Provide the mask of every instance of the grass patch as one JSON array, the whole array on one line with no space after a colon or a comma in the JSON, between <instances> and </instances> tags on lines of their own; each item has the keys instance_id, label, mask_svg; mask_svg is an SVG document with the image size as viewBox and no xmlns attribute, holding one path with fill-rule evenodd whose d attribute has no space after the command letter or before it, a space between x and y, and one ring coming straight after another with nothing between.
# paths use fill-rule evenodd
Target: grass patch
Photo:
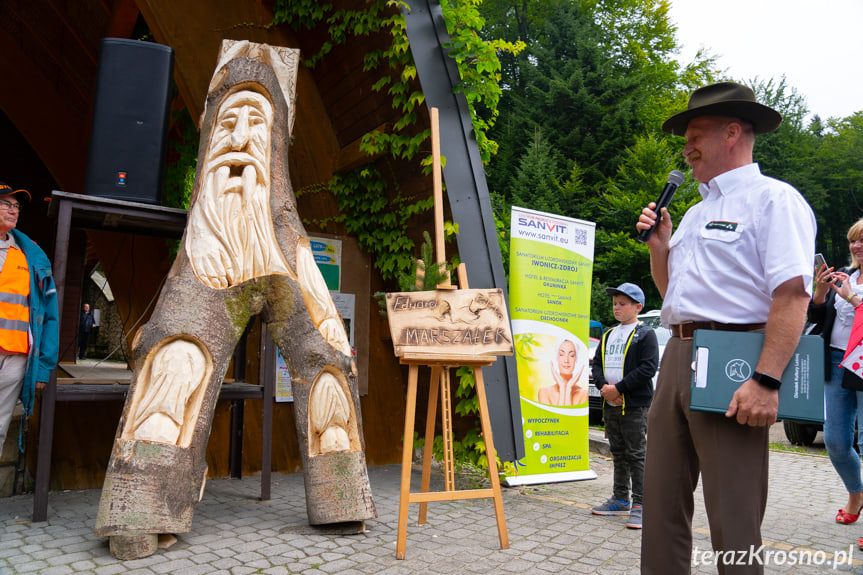
<instances>
[{"instance_id":1,"label":"grass patch","mask_svg":"<svg viewBox=\"0 0 863 575\"><path fill-rule=\"evenodd\" d=\"M826 448L816 451L805 447L792 445L788 445L782 442L776 441L771 441L768 448L773 451L779 451L805 454L812 455L821 455L826 456L827 454Z\"/></svg>"}]
</instances>

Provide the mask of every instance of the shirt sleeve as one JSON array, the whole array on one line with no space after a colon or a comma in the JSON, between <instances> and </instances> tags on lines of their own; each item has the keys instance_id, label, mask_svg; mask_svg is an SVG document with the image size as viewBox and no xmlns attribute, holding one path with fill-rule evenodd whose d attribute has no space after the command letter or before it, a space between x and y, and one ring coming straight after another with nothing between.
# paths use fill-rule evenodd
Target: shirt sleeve
<instances>
[{"instance_id":1,"label":"shirt sleeve","mask_svg":"<svg viewBox=\"0 0 863 575\"><path fill-rule=\"evenodd\" d=\"M769 293L773 294L778 286L795 277L802 277L806 291L811 297L814 272L814 256L816 229L816 221L811 208L799 192L789 185L776 181L779 188L768 195L759 227L759 235L757 245L761 246L761 255L764 267L765 279Z\"/></svg>"}]
</instances>

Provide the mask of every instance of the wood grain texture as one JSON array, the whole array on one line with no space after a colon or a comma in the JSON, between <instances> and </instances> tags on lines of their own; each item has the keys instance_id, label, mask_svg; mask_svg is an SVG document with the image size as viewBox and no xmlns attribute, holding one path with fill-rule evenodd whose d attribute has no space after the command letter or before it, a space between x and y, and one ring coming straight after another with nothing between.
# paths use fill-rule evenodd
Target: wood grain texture
<instances>
[{"instance_id":1,"label":"wood grain texture","mask_svg":"<svg viewBox=\"0 0 863 575\"><path fill-rule=\"evenodd\" d=\"M512 336L502 290L498 289L465 289L452 291L446 290L390 293L386 295L388 317L396 356L401 357L407 354L418 354L456 356L476 356L509 355L513 353Z\"/></svg>"}]
</instances>

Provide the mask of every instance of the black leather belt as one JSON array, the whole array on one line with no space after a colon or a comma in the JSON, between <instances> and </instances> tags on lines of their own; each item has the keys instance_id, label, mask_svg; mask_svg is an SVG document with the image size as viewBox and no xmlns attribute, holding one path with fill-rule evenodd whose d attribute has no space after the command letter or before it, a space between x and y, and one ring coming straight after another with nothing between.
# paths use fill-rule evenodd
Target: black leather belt
<instances>
[{"instance_id":1,"label":"black leather belt","mask_svg":"<svg viewBox=\"0 0 863 575\"><path fill-rule=\"evenodd\" d=\"M692 339L695 330L701 329L705 329L729 331L754 331L764 329L767 325L764 323L742 324L731 324L709 321L689 321L670 326L673 336L683 339Z\"/></svg>"}]
</instances>

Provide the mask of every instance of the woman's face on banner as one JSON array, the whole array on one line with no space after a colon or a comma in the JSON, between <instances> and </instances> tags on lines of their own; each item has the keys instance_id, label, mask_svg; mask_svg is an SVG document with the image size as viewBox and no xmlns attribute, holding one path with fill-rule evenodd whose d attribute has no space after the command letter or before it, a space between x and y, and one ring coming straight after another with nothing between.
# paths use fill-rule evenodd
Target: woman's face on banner
<instances>
[{"instance_id":1,"label":"woman's face on banner","mask_svg":"<svg viewBox=\"0 0 863 575\"><path fill-rule=\"evenodd\" d=\"M573 373L577 359L576 349L574 343L566 339L559 347L557 356L559 369L562 374L569 374Z\"/></svg>"}]
</instances>

